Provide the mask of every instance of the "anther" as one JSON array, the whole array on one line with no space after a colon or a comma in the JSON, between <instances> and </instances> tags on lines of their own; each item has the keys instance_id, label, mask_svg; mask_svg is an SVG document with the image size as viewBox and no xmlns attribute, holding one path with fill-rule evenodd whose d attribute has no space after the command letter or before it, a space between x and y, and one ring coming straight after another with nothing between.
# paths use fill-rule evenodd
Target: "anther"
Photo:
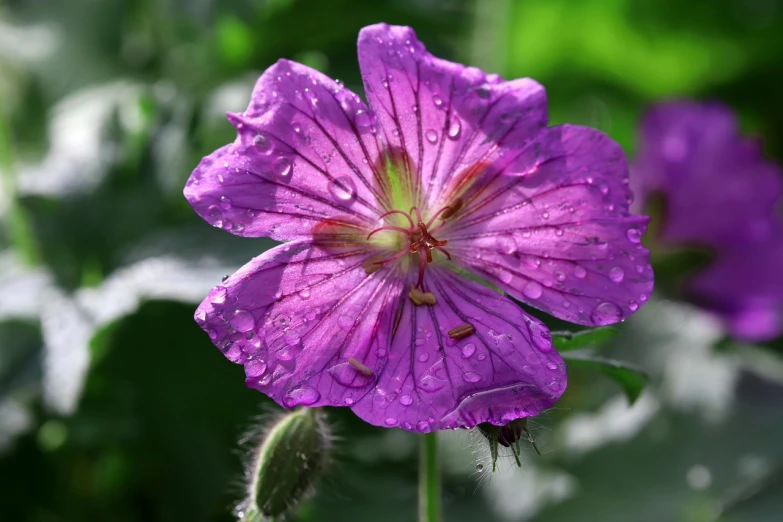
<instances>
[{"instance_id":1,"label":"anther","mask_svg":"<svg viewBox=\"0 0 783 522\"><path fill-rule=\"evenodd\" d=\"M373 375L373 371L367 366L363 364L363 363L352 357L348 359L349 364L354 368L361 374L365 376L369 376Z\"/></svg>"},{"instance_id":2,"label":"anther","mask_svg":"<svg viewBox=\"0 0 783 522\"><path fill-rule=\"evenodd\" d=\"M423 305L427 305L432 306L436 304L436 298L434 294L430 292L424 292L420 290L413 285L411 286L408 296L415 305L419 306Z\"/></svg>"},{"instance_id":3,"label":"anther","mask_svg":"<svg viewBox=\"0 0 783 522\"><path fill-rule=\"evenodd\" d=\"M362 263L362 267L368 276L378 271L382 266L384 258L380 255L376 255L367 259Z\"/></svg>"},{"instance_id":4,"label":"anther","mask_svg":"<svg viewBox=\"0 0 783 522\"><path fill-rule=\"evenodd\" d=\"M468 323L465 323L454 328L448 331L448 336L453 339L462 339L474 334L475 330L474 326Z\"/></svg>"}]
</instances>

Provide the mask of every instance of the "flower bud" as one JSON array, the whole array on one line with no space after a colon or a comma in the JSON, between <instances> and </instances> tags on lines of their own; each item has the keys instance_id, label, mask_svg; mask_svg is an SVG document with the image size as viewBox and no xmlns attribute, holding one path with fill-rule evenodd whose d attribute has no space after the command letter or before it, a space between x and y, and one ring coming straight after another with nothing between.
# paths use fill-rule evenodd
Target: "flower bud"
<instances>
[{"instance_id":1,"label":"flower bud","mask_svg":"<svg viewBox=\"0 0 783 522\"><path fill-rule=\"evenodd\" d=\"M283 415L274 422L261 438L260 444L254 449L251 462L247 469L247 497L238 506L236 510L237 517L244 522L259 522L267 517L277 517L287 512L308 495L327 464L331 447L331 437L322 412L312 408L300 408Z\"/></svg>"},{"instance_id":2,"label":"flower bud","mask_svg":"<svg viewBox=\"0 0 783 522\"><path fill-rule=\"evenodd\" d=\"M515 420L504 426L498 426L488 423L482 423L477 426L478 430L487 440L490 446L490 452L492 463L492 471L496 471L496 465L498 457L499 445L510 448L515 459L517 466L521 468L521 462L519 458L521 450L520 445L520 441L523 437L531 443L537 454L541 454L531 434L527 428L527 418L521 418Z\"/></svg>"}]
</instances>

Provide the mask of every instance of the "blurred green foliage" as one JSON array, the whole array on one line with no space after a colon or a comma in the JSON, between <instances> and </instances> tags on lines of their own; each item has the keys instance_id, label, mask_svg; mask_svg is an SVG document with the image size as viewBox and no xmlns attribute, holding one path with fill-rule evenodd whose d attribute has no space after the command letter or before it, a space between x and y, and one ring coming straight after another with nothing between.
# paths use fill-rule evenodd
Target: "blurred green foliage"
<instances>
[{"instance_id":1,"label":"blurred green foliage","mask_svg":"<svg viewBox=\"0 0 783 522\"><path fill-rule=\"evenodd\" d=\"M783 105L778 101L783 69L783 4L777 0L717 0L710 2L662 0L332 0L8 0L0 4L0 222L0 518L14 522L228 521L241 489L242 461L236 441L272 403L244 386L242 368L228 363L191 320L195 304L218 279L274 243L233 237L200 222L180 193L197 160L235 137L224 112L244 108L257 75L281 56L318 68L361 93L355 43L360 27L380 21L413 26L432 53L512 77L531 76L547 87L552 123L571 122L601 128L633 153L637 123L647 104L669 96L720 99L737 109L747 131L763 136L770 155L783 158ZM650 373L651 389L630 409L613 384L576 365L569 370L569 389L557 408L537 420L536 438L545 455L526 454L524 469L488 476L486 446L468 434L444 434L445 520L556 520L726 522L775 522L783 511L781 364L774 352L751 347L712 350L723 334L695 311L659 298L628 322L604 350L608 356L635 362ZM327 477L294 519L304 521L401 521L415 518L416 474L415 435L368 426L342 408L327 412L340 441ZM688 260L669 261L659 273L659 286L672 296ZM546 317L553 329L570 327Z\"/></svg>"}]
</instances>

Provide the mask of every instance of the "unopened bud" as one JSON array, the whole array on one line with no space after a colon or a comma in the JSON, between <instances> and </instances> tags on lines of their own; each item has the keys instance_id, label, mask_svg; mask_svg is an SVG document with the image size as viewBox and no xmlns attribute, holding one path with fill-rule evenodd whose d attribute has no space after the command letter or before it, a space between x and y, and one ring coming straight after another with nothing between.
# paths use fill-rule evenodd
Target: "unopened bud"
<instances>
[{"instance_id":1,"label":"unopened bud","mask_svg":"<svg viewBox=\"0 0 783 522\"><path fill-rule=\"evenodd\" d=\"M309 494L327 464L331 447L331 437L321 411L313 408L300 408L285 414L274 422L261 439L260 444L254 449L252 460L247 470L248 479L247 496L239 505L236 510L237 517L244 522L259 522L269 517L277 517L289 511Z\"/></svg>"},{"instance_id":2,"label":"unopened bud","mask_svg":"<svg viewBox=\"0 0 783 522\"><path fill-rule=\"evenodd\" d=\"M515 420L504 426L498 426L488 423L479 424L477 427L479 431L487 440L490 446L490 452L492 463L492 471L496 471L496 465L498 457L499 445L510 448L516 462L517 466L521 467L521 462L519 457L521 451L520 442L523 438L531 443L537 454L541 454L532 435L527 427L527 418L521 418Z\"/></svg>"}]
</instances>

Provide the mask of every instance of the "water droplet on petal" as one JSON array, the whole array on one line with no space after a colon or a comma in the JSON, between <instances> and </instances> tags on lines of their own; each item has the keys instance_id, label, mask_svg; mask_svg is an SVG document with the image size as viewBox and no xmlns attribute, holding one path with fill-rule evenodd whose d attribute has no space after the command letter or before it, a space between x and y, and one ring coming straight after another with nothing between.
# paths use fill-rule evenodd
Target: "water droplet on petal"
<instances>
[{"instance_id":1,"label":"water droplet on petal","mask_svg":"<svg viewBox=\"0 0 783 522\"><path fill-rule=\"evenodd\" d=\"M640 243L641 241L642 234L640 230L635 228L632 228L627 231L626 235L629 241L633 242L634 243Z\"/></svg>"},{"instance_id":2,"label":"water droplet on petal","mask_svg":"<svg viewBox=\"0 0 783 522\"><path fill-rule=\"evenodd\" d=\"M262 134L257 134L253 139L253 144L261 153L265 154L269 154L272 150L273 146L271 141L267 137Z\"/></svg>"},{"instance_id":3,"label":"water droplet on petal","mask_svg":"<svg viewBox=\"0 0 783 522\"><path fill-rule=\"evenodd\" d=\"M213 329L209 329L211 330L208 330L208 334L211 339L214 340L217 338L217 331Z\"/></svg>"},{"instance_id":4,"label":"water droplet on petal","mask_svg":"<svg viewBox=\"0 0 783 522\"><path fill-rule=\"evenodd\" d=\"M339 176L329 182L328 189L333 198L339 201L349 201L355 196L356 190L356 186L351 178L344 176Z\"/></svg>"},{"instance_id":5,"label":"water droplet on petal","mask_svg":"<svg viewBox=\"0 0 783 522\"><path fill-rule=\"evenodd\" d=\"M511 237L507 235L502 235L497 237L496 242L498 249L502 252L506 254L513 254L517 249L517 245L515 240Z\"/></svg>"},{"instance_id":6,"label":"water droplet on petal","mask_svg":"<svg viewBox=\"0 0 783 522\"><path fill-rule=\"evenodd\" d=\"M213 288L210 298L210 302L214 304L224 304L227 294L227 290L224 286L220 286L220 285Z\"/></svg>"},{"instance_id":7,"label":"water droplet on petal","mask_svg":"<svg viewBox=\"0 0 783 522\"><path fill-rule=\"evenodd\" d=\"M310 287L305 287L298 291L299 298L303 299L309 299L311 295Z\"/></svg>"},{"instance_id":8,"label":"water droplet on petal","mask_svg":"<svg viewBox=\"0 0 783 522\"><path fill-rule=\"evenodd\" d=\"M481 464L476 464L475 468L477 472L483 472L484 468L485 467Z\"/></svg>"},{"instance_id":9,"label":"water droplet on petal","mask_svg":"<svg viewBox=\"0 0 783 522\"><path fill-rule=\"evenodd\" d=\"M418 356L418 360L421 362L426 362L429 358L429 354L425 352L426 353L423 353Z\"/></svg>"},{"instance_id":10,"label":"water droplet on petal","mask_svg":"<svg viewBox=\"0 0 783 522\"><path fill-rule=\"evenodd\" d=\"M430 129L426 131L425 136L428 142L432 144L433 144L437 143L438 137L438 132L432 129Z\"/></svg>"},{"instance_id":11,"label":"water droplet on petal","mask_svg":"<svg viewBox=\"0 0 783 522\"><path fill-rule=\"evenodd\" d=\"M608 274L610 278L613 282L618 283L622 282L625 274L623 269L619 267L613 267Z\"/></svg>"},{"instance_id":12,"label":"water droplet on petal","mask_svg":"<svg viewBox=\"0 0 783 522\"><path fill-rule=\"evenodd\" d=\"M408 406L412 404L413 401L410 395L402 395L400 398L400 403L404 405L404 406Z\"/></svg>"},{"instance_id":13,"label":"water droplet on petal","mask_svg":"<svg viewBox=\"0 0 783 522\"><path fill-rule=\"evenodd\" d=\"M577 265L574 269L574 273L575 277L582 279L586 277L587 272L585 268L582 267Z\"/></svg>"},{"instance_id":14,"label":"water droplet on petal","mask_svg":"<svg viewBox=\"0 0 783 522\"><path fill-rule=\"evenodd\" d=\"M220 208L224 210L228 210L231 208L232 204L231 199L225 196L221 196L220 199L220 205L219 203Z\"/></svg>"},{"instance_id":15,"label":"water droplet on petal","mask_svg":"<svg viewBox=\"0 0 783 522\"><path fill-rule=\"evenodd\" d=\"M538 282L534 281L530 281L524 286L523 291L524 295L529 298L534 299L541 297L543 290L542 286Z\"/></svg>"},{"instance_id":16,"label":"water droplet on petal","mask_svg":"<svg viewBox=\"0 0 783 522\"><path fill-rule=\"evenodd\" d=\"M390 427L395 426L397 423L397 419L392 417L388 417L390 418L386 418L384 422L385 424L386 425Z\"/></svg>"},{"instance_id":17,"label":"water droplet on petal","mask_svg":"<svg viewBox=\"0 0 783 522\"><path fill-rule=\"evenodd\" d=\"M439 95L435 94L434 96L433 94L433 102L437 108L441 108L443 105L443 101Z\"/></svg>"},{"instance_id":18,"label":"water droplet on petal","mask_svg":"<svg viewBox=\"0 0 783 522\"><path fill-rule=\"evenodd\" d=\"M428 433L431 431L431 427L427 421L419 421L416 426L417 430L422 433Z\"/></svg>"},{"instance_id":19,"label":"water droplet on petal","mask_svg":"<svg viewBox=\"0 0 783 522\"><path fill-rule=\"evenodd\" d=\"M447 135L450 139L455 140L459 138L461 131L461 124L459 120L455 118L451 123L449 127Z\"/></svg>"},{"instance_id":20,"label":"water droplet on petal","mask_svg":"<svg viewBox=\"0 0 783 522\"><path fill-rule=\"evenodd\" d=\"M481 376L478 373L474 372L465 372L462 377L464 381L471 383L475 383L481 380Z\"/></svg>"},{"instance_id":21,"label":"water droplet on petal","mask_svg":"<svg viewBox=\"0 0 783 522\"><path fill-rule=\"evenodd\" d=\"M283 399L283 405L289 408L298 405L303 405L308 406L317 402L320 398L320 393L316 390L307 386L301 386L290 390L286 394Z\"/></svg>"},{"instance_id":22,"label":"water droplet on petal","mask_svg":"<svg viewBox=\"0 0 783 522\"><path fill-rule=\"evenodd\" d=\"M527 365L524 365L522 369L526 374L531 375L535 373L535 371L531 366Z\"/></svg>"},{"instance_id":23,"label":"water droplet on petal","mask_svg":"<svg viewBox=\"0 0 783 522\"><path fill-rule=\"evenodd\" d=\"M230 325L238 331L243 333L253 329L255 322L253 315L247 311L239 309L235 311L233 315L229 321Z\"/></svg>"},{"instance_id":24,"label":"water droplet on petal","mask_svg":"<svg viewBox=\"0 0 783 522\"><path fill-rule=\"evenodd\" d=\"M547 362L546 367L551 370L557 370L558 367L557 364L556 364L552 362Z\"/></svg>"},{"instance_id":25,"label":"water droplet on petal","mask_svg":"<svg viewBox=\"0 0 783 522\"><path fill-rule=\"evenodd\" d=\"M355 115L355 122L358 127L364 128L369 127L372 123L372 118L366 110L358 110Z\"/></svg>"},{"instance_id":26,"label":"water droplet on petal","mask_svg":"<svg viewBox=\"0 0 783 522\"><path fill-rule=\"evenodd\" d=\"M467 358L471 357L474 353L476 349L476 347L474 343L467 343L467 344L463 346L462 350L461 350L463 358Z\"/></svg>"},{"instance_id":27,"label":"water droplet on petal","mask_svg":"<svg viewBox=\"0 0 783 522\"><path fill-rule=\"evenodd\" d=\"M246 376L250 378L259 377L264 374L267 368L267 364L262 360L258 359L248 361L245 365L245 370Z\"/></svg>"},{"instance_id":28,"label":"water droplet on petal","mask_svg":"<svg viewBox=\"0 0 783 522\"><path fill-rule=\"evenodd\" d=\"M275 173L282 177L286 177L290 174L292 170L292 166L291 161L286 158L280 158L274 162L274 169Z\"/></svg>"},{"instance_id":29,"label":"water droplet on petal","mask_svg":"<svg viewBox=\"0 0 783 522\"><path fill-rule=\"evenodd\" d=\"M590 316L592 321L597 325L609 325L620 321L624 319L623 313L619 306L613 303L607 302L603 302L595 307Z\"/></svg>"},{"instance_id":30,"label":"water droplet on petal","mask_svg":"<svg viewBox=\"0 0 783 522\"><path fill-rule=\"evenodd\" d=\"M347 331L351 329L354 326L355 322L354 318L348 315L341 315L338 319L338 325L342 328Z\"/></svg>"},{"instance_id":31,"label":"water droplet on petal","mask_svg":"<svg viewBox=\"0 0 783 522\"><path fill-rule=\"evenodd\" d=\"M630 310L632 311L636 311L639 307L639 305L637 301L633 300L631 300L628 305Z\"/></svg>"}]
</instances>

